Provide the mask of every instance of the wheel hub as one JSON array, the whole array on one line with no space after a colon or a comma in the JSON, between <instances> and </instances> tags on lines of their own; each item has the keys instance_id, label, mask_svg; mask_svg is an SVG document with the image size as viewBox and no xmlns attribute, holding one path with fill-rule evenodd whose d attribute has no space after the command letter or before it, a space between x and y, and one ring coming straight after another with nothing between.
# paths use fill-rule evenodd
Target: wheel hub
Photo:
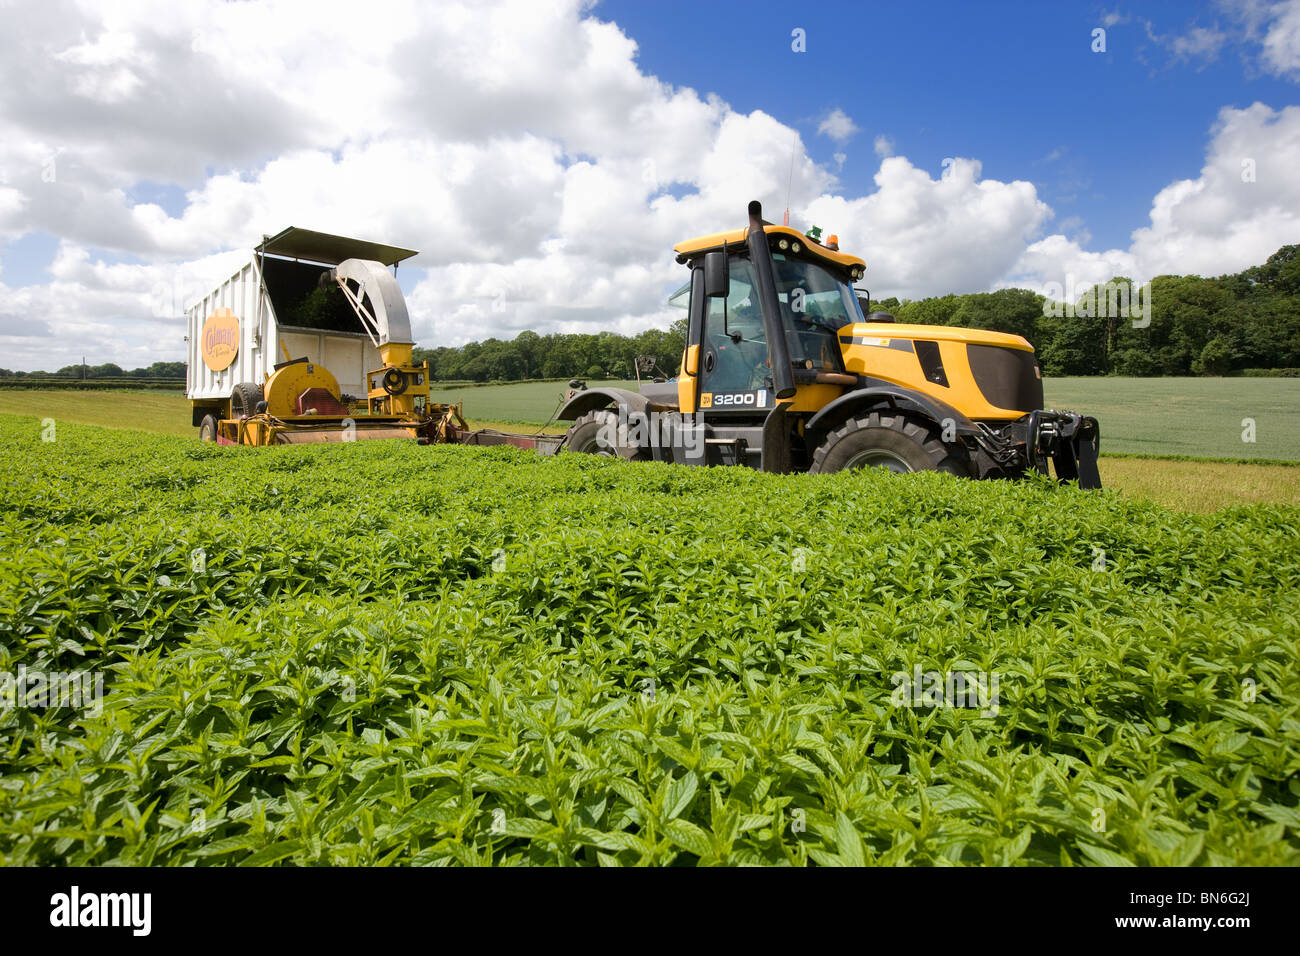
<instances>
[{"instance_id":1,"label":"wheel hub","mask_svg":"<svg viewBox=\"0 0 1300 956\"><path fill-rule=\"evenodd\" d=\"M872 467L882 467L894 473L911 473L914 469L904 460L894 453L881 449L870 449L860 453L849 460L845 466L846 471Z\"/></svg>"}]
</instances>

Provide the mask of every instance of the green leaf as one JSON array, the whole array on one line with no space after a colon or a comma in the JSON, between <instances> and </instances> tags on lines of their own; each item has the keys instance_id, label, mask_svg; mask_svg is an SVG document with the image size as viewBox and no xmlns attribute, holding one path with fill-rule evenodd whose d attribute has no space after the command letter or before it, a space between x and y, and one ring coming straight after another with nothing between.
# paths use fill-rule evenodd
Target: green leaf
<instances>
[{"instance_id":1,"label":"green leaf","mask_svg":"<svg viewBox=\"0 0 1300 956\"><path fill-rule=\"evenodd\" d=\"M696 794L698 783L698 779L693 771L689 771L681 777L674 780L668 787L664 805L664 818L668 820L676 819L687 809Z\"/></svg>"},{"instance_id":2,"label":"green leaf","mask_svg":"<svg viewBox=\"0 0 1300 956\"><path fill-rule=\"evenodd\" d=\"M674 819L667 822L664 826L664 831L673 844L694 854L701 859L712 858L713 852L707 833L698 826L685 820Z\"/></svg>"},{"instance_id":3,"label":"green leaf","mask_svg":"<svg viewBox=\"0 0 1300 956\"><path fill-rule=\"evenodd\" d=\"M270 864L294 855L302 850L304 846L302 842L297 840L290 840L273 844L240 861L240 865L247 866L262 866Z\"/></svg>"},{"instance_id":4,"label":"green leaf","mask_svg":"<svg viewBox=\"0 0 1300 956\"><path fill-rule=\"evenodd\" d=\"M1137 866L1134 862L1108 849L1085 843L1079 843L1078 847L1083 854L1096 865L1107 867L1132 867Z\"/></svg>"},{"instance_id":5,"label":"green leaf","mask_svg":"<svg viewBox=\"0 0 1300 956\"><path fill-rule=\"evenodd\" d=\"M839 859L844 866L861 867L865 866L865 859L864 848L860 835L847 815L842 811L837 811L835 822L835 833L836 845Z\"/></svg>"}]
</instances>

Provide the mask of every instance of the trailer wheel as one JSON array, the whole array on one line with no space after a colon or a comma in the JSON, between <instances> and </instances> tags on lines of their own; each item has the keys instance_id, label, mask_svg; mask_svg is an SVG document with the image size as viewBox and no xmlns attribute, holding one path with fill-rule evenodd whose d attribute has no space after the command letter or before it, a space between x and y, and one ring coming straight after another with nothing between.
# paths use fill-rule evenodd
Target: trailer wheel
<instances>
[{"instance_id":1,"label":"trailer wheel","mask_svg":"<svg viewBox=\"0 0 1300 956\"><path fill-rule=\"evenodd\" d=\"M231 409L233 417L237 418L255 415L256 405L263 400L263 389L251 383L241 383L236 385L231 397Z\"/></svg>"},{"instance_id":2,"label":"trailer wheel","mask_svg":"<svg viewBox=\"0 0 1300 956\"><path fill-rule=\"evenodd\" d=\"M616 455L627 460L644 461L654 460L652 451L649 447L616 448L618 420L614 412L607 410L596 410L585 414L576 419L566 434L564 448L568 451L612 457Z\"/></svg>"},{"instance_id":3,"label":"trailer wheel","mask_svg":"<svg viewBox=\"0 0 1300 956\"><path fill-rule=\"evenodd\" d=\"M810 473L828 473L867 467L883 467L891 471L901 473L929 470L937 470L965 477L971 477L971 467L962 446L942 442L932 428L900 413L886 412L872 412L867 416L851 419L839 428L830 432L815 451Z\"/></svg>"},{"instance_id":4,"label":"trailer wheel","mask_svg":"<svg viewBox=\"0 0 1300 956\"><path fill-rule=\"evenodd\" d=\"M202 419L199 428L199 436L202 441L209 442L215 442L217 439L217 419L213 414L207 414Z\"/></svg>"}]
</instances>

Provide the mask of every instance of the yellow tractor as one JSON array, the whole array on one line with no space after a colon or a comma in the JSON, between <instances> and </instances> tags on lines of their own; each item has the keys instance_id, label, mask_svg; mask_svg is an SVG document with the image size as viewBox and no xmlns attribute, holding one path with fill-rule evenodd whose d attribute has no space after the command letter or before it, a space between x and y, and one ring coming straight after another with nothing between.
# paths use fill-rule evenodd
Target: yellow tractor
<instances>
[{"instance_id":1,"label":"yellow tractor","mask_svg":"<svg viewBox=\"0 0 1300 956\"><path fill-rule=\"evenodd\" d=\"M1020 477L1032 470L1048 473L1050 461L1061 481L1077 480L1081 488L1099 488L1097 419L1072 412L1043 409L1042 375L1031 343L1017 335L961 328L897 324L889 313L870 312L870 296L858 297L853 285L866 272L863 260L840 252L834 235L825 240L763 220L760 203L751 202L747 228L695 238L675 246L678 261L690 270L690 283L678 294L688 311L688 339L677 380L641 386L640 392L579 386L558 417L572 422L561 447L574 451L702 465L738 464L773 472L826 472L878 466L897 472L939 470L975 478Z\"/></svg>"}]
</instances>

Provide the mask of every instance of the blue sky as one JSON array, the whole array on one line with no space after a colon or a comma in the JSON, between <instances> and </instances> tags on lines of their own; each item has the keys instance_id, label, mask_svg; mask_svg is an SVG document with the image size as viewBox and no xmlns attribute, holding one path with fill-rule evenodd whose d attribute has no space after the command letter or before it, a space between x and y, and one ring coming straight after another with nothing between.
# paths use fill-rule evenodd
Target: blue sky
<instances>
[{"instance_id":1,"label":"blue sky","mask_svg":"<svg viewBox=\"0 0 1300 956\"><path fill-rule=\"evenodd\" d=\"M877 134L893 139L895 150L938 176L944 157L976 158L986 178L1032 181L1056 213L1055 224L1081 217L1097 248L1126 247L1132 230L1147 224L1152 197L1172 180L1196 177L1204 161L1207 136L1221 108L1263 102L1277 108L1298 102L1296 84L1253 66L1254 44L1224 40L1214 57L1170 49L1197 27L1230 36L1242 30L1241 19L1219 3L1172 2L1113 5L1059 2L934 2L925 4L821 2L804 6L761 1L743 4L603 0L593 12L618 22L639 45L638 61L644 69L671 83L717 92L737 110L761 109L799 130L813 157L830 164L838 146L815 131L827 111L841 107L861 129L843 148L848 157L839 175L846 193L868 193L880 161L871 148ZM1094 28L1106 29L1106 53L1092 52ZM806 53L791 51L793 29L805 29Z\"/></svg>"}]
</instances>

